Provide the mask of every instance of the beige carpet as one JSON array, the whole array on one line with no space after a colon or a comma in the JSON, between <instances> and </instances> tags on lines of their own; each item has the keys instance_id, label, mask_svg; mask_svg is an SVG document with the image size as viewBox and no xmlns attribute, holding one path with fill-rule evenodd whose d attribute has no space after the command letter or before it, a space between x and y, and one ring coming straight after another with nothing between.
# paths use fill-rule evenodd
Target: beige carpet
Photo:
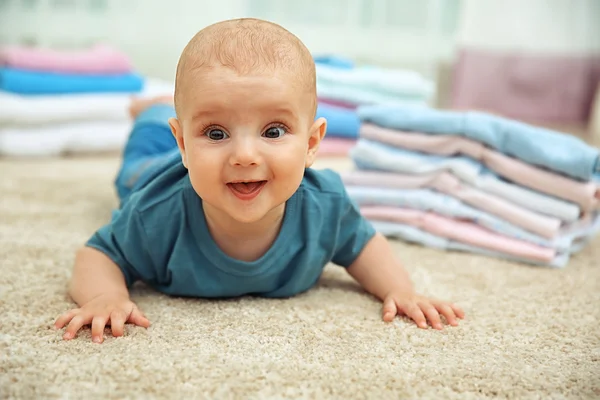
<instances>
[{"instance_id":1,"label":"beige carpet","mask_svg":"<svg viewBox=\"0 0 600 400\"><path fill-rule=\"evenodd\" d=\"M66 343L51 327L56 316L74 306L64 292L75 250L107 219L116 203L111 184L118 163L115 156L58 160L0 160L0 398L31 399L58 398L122 398L166 399L303 398L386 399L409 398L461 399L502 398L600 398L600 239L574 259L565 271L536 268L470 255L443 252L400 243L394 244L421 291L455 301L466 309L467 318L459 327L440 331L420 330L404 319L388 325L380 321L380 304L364 293L338 267L328 267L317 289L289 300L242 299L227 301L209 301L169 298L140 287L132 295L154 324L148 329L128 327L125 338L108 338L102 346L92 343L87 329L75 340Z\"/></svg>"}]
</instances>

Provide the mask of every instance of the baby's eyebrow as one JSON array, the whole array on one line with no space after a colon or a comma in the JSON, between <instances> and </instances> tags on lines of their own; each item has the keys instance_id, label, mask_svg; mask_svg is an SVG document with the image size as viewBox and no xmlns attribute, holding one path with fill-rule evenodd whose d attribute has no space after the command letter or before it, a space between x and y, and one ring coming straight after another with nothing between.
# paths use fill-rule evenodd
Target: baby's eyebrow
<instances>
[{"instance_id":1,"label":"baby's eyebrow","mask_svg":"<svg viewBox=\"0 0 600 400\"><path fill-rule=\"evenodd\" d=\"M277 107L271 108L270 107L269 112L274 115L282 115L292 119L296 118L296 113L291 109L287 107L283 107L279 106L281 107Z\"/></svg>"},{"instance_id":2,"label":"baby's eyebrow","mask_svg":"<svg viewBox=\"0 0 600 400\"><path fill-rule=\"evenodd\" d=\"M203 109L199 109L192 114L192 116L191 120L194 121L199 119L208 118L217 114L217 112L210 110Z\"/></svg>"}]
</instances>

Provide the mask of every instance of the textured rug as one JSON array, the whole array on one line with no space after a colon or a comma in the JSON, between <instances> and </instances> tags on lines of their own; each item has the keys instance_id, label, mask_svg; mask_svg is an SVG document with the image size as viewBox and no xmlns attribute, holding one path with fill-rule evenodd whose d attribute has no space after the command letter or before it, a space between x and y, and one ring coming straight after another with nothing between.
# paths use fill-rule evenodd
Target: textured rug
<instances>
[{"instance_id":1,"label":"textured rug","mask_svg":"<svg viewBox=\"0 0 600 400\"><path fill-rule=\"evenodd\" d=\"M420 291L457 302L467 311L467 317L457 329L419 330L412 322L399 318L389 325L380 321L380 303L365 293L338 267L328 266L317 288L297 297L280 301L251 298L221 301L169 298L139 286L131 294L153 323L149 330L128 326L124 338L108 337L102 345L91 343L89 328L67 343L51 327L57 315L74 306L65 293L75 250L107 219L116 202L111 183L117 167L117 157L107 156L51 160L0 160L0 398L29 399L61 398L226 399L249 398L387 399L412 398L461 399L502 398L600 398L600 240L596 240L564 270L536 268L467 254L448 253L397 242L393 243ZM343 168L344 163L322 160L319 165Z\"/></svg>"}]
</instances>

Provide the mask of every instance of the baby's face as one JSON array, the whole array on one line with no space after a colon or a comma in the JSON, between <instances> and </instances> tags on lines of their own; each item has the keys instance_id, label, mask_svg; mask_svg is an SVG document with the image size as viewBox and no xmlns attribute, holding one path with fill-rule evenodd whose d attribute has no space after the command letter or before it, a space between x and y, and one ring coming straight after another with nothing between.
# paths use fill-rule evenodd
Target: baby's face
<instances>
[{"instance_id":1,"label":"baby's face","mask_svg":"<svg viewBox=\"0 0 600 400\"><path fill-rule=\"evenodd\" d=\"M306 167L312 163L316 146L324 133L324 123L318 124L313 120L314 106L308 93L304 93L301 88L291 84L290 77L278 73L246 75L240 75L227 68L202 69L189 79L189 87L184 88L179 124L180 134L176 134L184 163L188 169L192 185L205 204L205 208L211 207L240 222L256 222L264 218L287 201L299 187Z\"/></svg>"}]
</instances>

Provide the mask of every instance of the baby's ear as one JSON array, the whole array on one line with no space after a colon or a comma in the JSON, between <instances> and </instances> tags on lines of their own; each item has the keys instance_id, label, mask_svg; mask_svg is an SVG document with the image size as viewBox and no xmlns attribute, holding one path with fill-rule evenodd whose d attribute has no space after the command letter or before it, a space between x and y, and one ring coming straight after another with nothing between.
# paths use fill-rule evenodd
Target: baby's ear
<instances>
[{"instance_id":1,"label":"baby's ear","mask_svg":"<svg viewBox=\"0 0 600 400\"><path fill-rule=\"evenodd\" d=\"M305 167L308 168L314 163L320 143L326 134L327 122L325 118L319 117L313 124L310 129L309 133L307 157L306 158Z\"/></svg>"},{"instance_id":2,"label":"baby's ear","mask_svg":"<svg viewBox=\"0 0 600 400\"><path fill-rule=\"evenodd\" d=\"M185 149L185 144L183 134L183 130L181 125L177 118L169 118L168 122L171 129L172 133L176 140L182 159L183 164L187 169L187 163Z\"/></svg>"}]
</instances>

